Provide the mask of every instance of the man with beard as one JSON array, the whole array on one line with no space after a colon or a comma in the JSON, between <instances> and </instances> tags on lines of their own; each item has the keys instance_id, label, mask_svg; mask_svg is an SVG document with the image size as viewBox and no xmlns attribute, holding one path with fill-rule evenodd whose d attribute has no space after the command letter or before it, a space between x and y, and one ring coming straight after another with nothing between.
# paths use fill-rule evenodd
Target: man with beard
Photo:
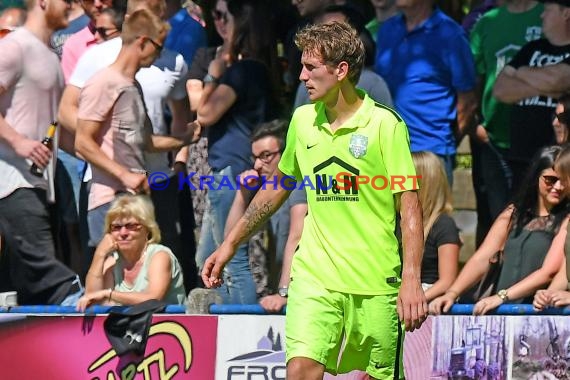
<instances>
[{"instance_id":1,"label":"man with beard","mask_svg":"<svg viewBox=\"0 0 570 380\"><path fill-rule=\"evenodd\" d=\"M0 214L5 219L13 237L29 247L29 251L34 253L33 257L25 259L25 265L10 275L20 283L18 290L24 297L19 298L19 303L60 303L69 296L82 291L76 275L65 267L61 268L54 263L54 244L48 211L48 200L53 202L53 179L55 158L47 147L41 143L50 122L56 119L57 107L63 86L63 77L57 56L49 49L48 45L52 32L67 27L67 15L71 2L62 0L27 0L28 16L24 26L11 33L0 41L0 139ZM31 163L47 170L43 177L36 177L29 172ZM57 149L58 134L53 141L54 153Z\"/></svg>"}]
</instances>

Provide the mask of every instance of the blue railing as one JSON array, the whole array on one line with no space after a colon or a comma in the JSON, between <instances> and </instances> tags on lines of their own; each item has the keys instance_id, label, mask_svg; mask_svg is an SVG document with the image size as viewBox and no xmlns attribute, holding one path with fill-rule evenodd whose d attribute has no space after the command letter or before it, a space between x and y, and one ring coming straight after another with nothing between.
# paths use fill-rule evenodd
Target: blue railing
<instances>
[{"instance_id":1,"label":"blue railing","mask_svg":"<svg viewBox=\"0 0 570 380\"><path fill-rule=\"evenodd\" d=\"M540 312L535 311L531 304L503 304L490 314L497 315L570 315L570 307L558 308L549 308ZM0 313L29 314L78 314L74 307L70 306L46 305L33 305L29 306L0 307ZM230 305L212 304L209 308L210 314L244 314L263 315L276 314L266 312L259 304L246 305L228 304ZM473 304L454 304L447 315L472 315L474 306ZM113 307L109 306L94 306L87 309L85 314L107 314ZM171 314L182 314L186 313L186 309L184 305L168 305L164 313ZM277 314L286 314L284 310ZM122 309L115 306L114 308Z\"/></svg>"},{"instance_id":2,"label":"blue railing","mask_svg":"<svg viewBox=\"0 0 570 380\"><path fill-rule=\"evenodd\" d=\"M502 304L495 311L488 314L499 315L570 315L570 307L558 308L548 308L544 311L538 312L529 304ZM474 306L473 304L454 304L448 314L455 315L472 315Z\"/></svg>"},{"instance_id":3,"label":"blue railing","mask_svg":"<svg viewBox=\"0 0 570 380\"><path fill-rule=\"evenodd\" d=\"M77 314L75 307L71 306L47 305L32 305L28 306L0 307L0 313L32 314ZM86 310L85 314L107 314L112 308L121 309L126 309L127 306L122 307L112 306L93 306ZM187 311L184 305L168 305L166 308L165 313L172 314L183 314Z\"/></svg>"}]
</instances>

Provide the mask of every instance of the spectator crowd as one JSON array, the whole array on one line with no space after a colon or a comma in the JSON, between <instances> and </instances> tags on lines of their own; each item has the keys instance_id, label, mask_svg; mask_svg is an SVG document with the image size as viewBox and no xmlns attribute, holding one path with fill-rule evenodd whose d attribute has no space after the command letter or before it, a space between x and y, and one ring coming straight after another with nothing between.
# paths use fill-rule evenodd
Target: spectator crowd
<instances>
[{"instance_id":1,"label":"spectator crowd","mask_svg":"<svg viewBox=\"0 0 570 380\"><path fill-rule=\"evenodd\" d=\"M569 122L570 108L570 0L513 0L481 1L461 24L444 13L434 0L291 0L291 4L266 0L26 0L24 5L3 9L0 19L0 291L17 290L19 304L75 304L80 311L93 304L133 304L154 298L182 304L189 293L204 286L199 276L205 263L247 211L257 189L276 171L286 146L288 126L296 109L328 98L309 82L320 68L307 64L294 42L296 34L309 25L346 22L355 30L365 49L365 57L354 83L376 103L392 110L406 123L415 171L420 175L418 196L423 214L424 252L420 278L432 314L446 312L457 299L476 303L475 313L485 314L505 302L534 302L536 309L570 304L566 264L570 177ZM260 304L270 312L279 312L287 303L291 264L302 236L309 192L319 191L309 186L294 191L262 228L241 245L225 267L220 288L213 290L223 303ZM451 192L457 147L463 139L469 139L477 214L476 251L461 271L458 260L462 239L452 216ZM475 299L473 290L498 256L504 263L493 293ZM50 148L42 141L51 122L58 124ZM33 164L44 170L39 177L29 170Z\"/></svg>"}]
</instances>

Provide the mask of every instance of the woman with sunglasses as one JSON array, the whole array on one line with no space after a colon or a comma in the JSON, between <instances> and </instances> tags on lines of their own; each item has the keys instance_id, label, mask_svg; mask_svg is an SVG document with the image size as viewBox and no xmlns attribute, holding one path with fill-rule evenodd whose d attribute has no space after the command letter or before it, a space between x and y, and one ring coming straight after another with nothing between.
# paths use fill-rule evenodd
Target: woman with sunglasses
<instances>
[{"instance_id":1,"label":"woman with sunglasses","mask_svg":"<svg viewBox=\"0 0 570 380\"><path fill-rule=\"evenodd\" d=\"M564 144L568 142L570 123L570 94L565 94L558 99L558 103L555 111L552 124L553 126L556 143L560 145Z\"/></svg>"},{"instance_id":2,"label":"woman with sunglasses","mask_svg":"<svg viewBox=\"0 0 570 380\"><path fill-rule=\"evenodd\" d=\"M170 249L160 244L161 234L154 216L154 208L149 198L144 195L122 195L115 200L106 215L105 222L105 235L96 249L91 266L87 274L85 295L78 300L77 309L81 311L94 304L129 305L135 304L151 299L161 300L170 304L184 304L185 292L180 264Z\"/></svg>"},{"instance_id":3,"label":"woman with sunglasses","mask_svg":"<svg viewBox=\"0 0 570 380\"><path fill-rule=\"evenodd\" d=\"M568 263L570 259L570 235L567 229L566 239L564 247L565 259L557 274L547 289L537 291L534 298L533 305L539 311L549 306L556 307L562 307L570 305L570 267ZM563 150L556 162L556 170L560 175L562 181L568 186L570 186L570 146L566 146ZM556 110L558 115L560 112L560 105L563 104L565 106L570 98L567 95L559 99L559 103Z\"/></svg>"},{"instance_id":4,"label":"woman with sunglasses","mask_svg":"<svg viewBox=\"0 0 570 380\"><path fill-rule=\"evenodd\" d=\"M447 312L460 296L481 280L490 267L491 262L499 251L503 258L503 265L496 285L497 293L479 300L474 307L474 314L478 315L487 313L503 303L531 303L533 292L548 285L558 271L563 260L563 249L568 221L568 204L564 192L565 188L554 168L556 160L562 150L558 145L541 149L534 158L523 183L528 185L521 189L514 202L501 213L494 223L482 244L465 265L455 281L444 294L431 302L429 306L431 314L439 314Z\"/></svg>"}]
</instances>

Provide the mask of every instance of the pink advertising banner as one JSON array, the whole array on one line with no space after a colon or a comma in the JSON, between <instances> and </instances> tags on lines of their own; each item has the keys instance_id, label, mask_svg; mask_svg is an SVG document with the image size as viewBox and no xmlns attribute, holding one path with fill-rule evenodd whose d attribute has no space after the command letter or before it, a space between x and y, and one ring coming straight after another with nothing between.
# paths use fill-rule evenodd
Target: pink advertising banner
<instances>
[{"instance_id":1,"label":"pink advertising banner","mask_svg":"<svg viewBox=\"0 0 570 380\"><path fill-rule=\"evenodd\" d=\"M131 380L154 379L214 379L218 316L163 315L153 317L145 353L142 357L130 354L119 358L107 339L103 329L103 322L107 316L59 315L46 316L20 315L0 315L0 378L14 380L24 379L63 380L110 380L127 379Z\"/></svg>"}]
</instances>

